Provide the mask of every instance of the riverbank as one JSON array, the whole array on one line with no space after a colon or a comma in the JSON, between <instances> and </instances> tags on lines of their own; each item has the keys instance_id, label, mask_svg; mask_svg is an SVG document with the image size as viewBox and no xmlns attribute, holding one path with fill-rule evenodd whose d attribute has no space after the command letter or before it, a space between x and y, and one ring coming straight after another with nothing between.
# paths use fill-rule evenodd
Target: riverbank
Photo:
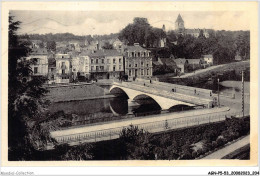
<instances>
[{"instance_id":1,"label":"riverbank","mask_svg":"<svg viewBox=\"0 0 260 176\"><path fill-rule=\"evenodd\" d=\"M104 91L106 90L102 88L101 87L91 83L83 83L81 84L68 84L64 85L46 86L46 87L49 91L49 92L46 96L46 98L50 100L52 102L57 102L74 101L91 99L110 98L115 96L108 94Z\"/></svg>"},{"instance_id":2,"label":"riverbank","mask_svg":"<svg viewBox=\"0 0 260 176\"><path fill-rule=\"evenodd\" d=\"M250 62L248 59L247 61L235 62L227 64L220 65L207 68L206 69L196 70L195 73L186 73L186 74L179 77L175 77L168 75L169 76L165 75L156 76L161 82L165 82L184 85L191 86L195 86L198 84L202 84L207 83L210 79L215 84L218 77L220 81L231 80L241 80L241 71L245 69L245 75L244 80L246 81L250 81Z\"/></svg>"}]
</instances>

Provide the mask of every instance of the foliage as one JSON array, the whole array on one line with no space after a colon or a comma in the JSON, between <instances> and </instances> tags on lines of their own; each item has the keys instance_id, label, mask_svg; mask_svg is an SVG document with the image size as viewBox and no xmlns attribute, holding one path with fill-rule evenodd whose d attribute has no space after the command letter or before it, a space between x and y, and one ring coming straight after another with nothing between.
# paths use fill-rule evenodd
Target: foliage
<instances>
[{"instance_id":1,"label":"foliage","mask_svg":"<svg viewBox=\"0 0 260 176\"><path fill-rule=\"evenodd\" d=\"M190 35L184 35L184 36L176 34L172 31L167 33L167 39L168 43L177 42L177 45L169 45L170 48L173 55L178 58L196 59L201 57L202 55L209 54L213 54L215 64L221 64L231 62L235 59L235 55L239 54L245 59L250 59L250 35L249 31L213 31L209 30L209 38L205 38L200 30L200 34L198 38L196 38Z\"/></svg>"},{"instance_id":2,"label":"foliage","mask_svg":"<svg viewBox=\"0 0 260 176\"><path fill-rule=\"evenodd\" d=\"M52 40L48 41L47 42L47 50L50 51L56 51L56 42Z\"/></svg>"},{"instance_id":3,"label":"foliage","mask_svg":"<svg viewBox=\"0 0 260 176\"><path fill-rule=\"evenodd\" d=\"M119 35L119 39L123 41L127 44L129 45L133 45L134 43L138 43L142 46L151 47L157 46L157 45L159 41L162 37L166 37L166 35L163 31L162 29L152 27L148 22L149 21L145 18L136 17L135 19L134 17L133 23L129 24L123 29L120 31Z\"/></svg>"},{"instance_id":4,"label":"foliage","mask_svg":"<svg viewBox=\"0 0 260 176\"><path fill-rule=\"evenodd\" d=\"M36 149L42 148L45 144L51 140L47 135L45 128L40 128L39 123L41 119L45 118L45 114L48 103L43 97L48 91L42 86L46 79L47 78L41 77L32 77L32 71L30 65L35 62L32 60L26 60L25 58L30 51L29 47L24 43L19 43L17 37L16 32L19 28L20 21L13 21L13 16L9 16L9 45L8 52L9 56L8 69L8 149L9 153L8 154L9 160L30 160ZM41 140L35 140L36 138Z\"/></svg>"},{"instance_id":5,"label":"foliage","mask_svg":"<svg viewBox=\"0 0 260 176\"><path fill-rule=\"evenodd\" d=\"M104 46L101 47L104 49L113 49L113 45L108 42L106 42L105 41Z\"/></svg>"}]
</instances>

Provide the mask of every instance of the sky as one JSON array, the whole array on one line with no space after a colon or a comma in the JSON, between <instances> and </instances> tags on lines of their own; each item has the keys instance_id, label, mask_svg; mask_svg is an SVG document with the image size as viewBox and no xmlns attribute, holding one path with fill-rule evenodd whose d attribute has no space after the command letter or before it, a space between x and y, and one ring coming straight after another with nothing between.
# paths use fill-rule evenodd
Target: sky
<instances>
[{"instance_id":1,"label":"sky","mask_svg":"<svg viewBox=\"0 0 260 176\"><path fill-rule=\"evenodd\" d=\"M120 32L124 27L133 22L134 17L142 17L147 18L151 26L161 28L164 23L167 30L175 30L174 23L178 15L180 13L185 23L185 28L202 28L220 30L249 30L250 26L247 14L242 11L219 11L215 12L203 11L198 11L194 12L188 11L147 11L79 11L11 11L10 14L16 17L14 19L22 22L18 31L18 34L31 34L60 33L64 33L68 32L77 35L100 35Z\"/></svg>"}]
</instances>

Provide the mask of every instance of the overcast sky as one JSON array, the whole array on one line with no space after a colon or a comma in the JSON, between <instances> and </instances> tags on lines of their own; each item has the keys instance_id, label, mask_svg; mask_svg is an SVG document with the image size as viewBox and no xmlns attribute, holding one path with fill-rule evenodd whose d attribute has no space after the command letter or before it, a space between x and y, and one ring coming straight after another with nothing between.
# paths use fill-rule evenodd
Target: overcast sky
<instances>
[{"instance_id":1,"label":"overcast sky","mask_svg":"<svg viewBox=\"0 0 260 176\"><path fill-rule=\"evenodd\" d=\"M62 33L69 32L78 35L88 35L117 33L128 24L133 22L134 17L142 17L147 18L149 22L152 26L161 28L164 23L167 30L174 29L174 23L179 13L180 13L185 23L185 28L202 28L220 30L249 30L250 26L248 18L246 13L238 11L234 12L230 11L212 12L192 12L164 11L160 12L156 11L145 12L135 11L118 11L114 12L108 11L11 11L11 15L15 16L15 19L21 21L22 23L19 30L19 34L32 33L37 33L41 34L48 33Z\"/></svg>"}]
</instances>

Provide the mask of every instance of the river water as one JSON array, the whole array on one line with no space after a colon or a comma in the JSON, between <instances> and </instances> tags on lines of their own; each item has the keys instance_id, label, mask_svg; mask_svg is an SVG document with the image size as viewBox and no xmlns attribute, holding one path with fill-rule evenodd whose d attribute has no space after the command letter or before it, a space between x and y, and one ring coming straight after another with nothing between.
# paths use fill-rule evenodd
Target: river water
<instances>
[{"instance_id":1,"label":"river water","mask_svg":"<svg viewBox=\"0 0 260 176\"><path fill-rule=\"evenodd\" d=\"M117 97L113 98L97 99L88 100L74 101L53 103L49 108L50 112L53 113L60 111L64 111L65 114L69 114L73 116L74 121L82 122L84 124L116 120L132 117L143 116L154 114L158 114L162 113L159 105L151 98L147 98L144 100L136 102L128 106L128 102L127 97ZM237 81L224 81L220 83L220 91L229 93L236 92L237 95L241 94L241 82ZM183 110L183 106L177 106L170 109L172 112L179 111ZM249 93L249 82L245 82L245 93ZM204 87L208 84L204 84L198 87ZM187 107L184 107L184 110L186 110Z\"/></svg>"}]
</instances>

